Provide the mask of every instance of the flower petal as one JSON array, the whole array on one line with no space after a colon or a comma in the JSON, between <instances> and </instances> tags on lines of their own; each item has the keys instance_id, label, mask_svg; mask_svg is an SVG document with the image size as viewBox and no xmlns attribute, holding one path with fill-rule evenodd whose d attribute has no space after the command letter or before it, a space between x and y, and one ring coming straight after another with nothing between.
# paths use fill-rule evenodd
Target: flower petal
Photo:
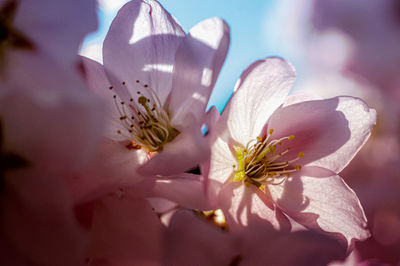
<instances>
[{"instance_id":1,"label":"flower petal","mask_svg":"<svg viewBox=\"0 0 400 266\"><path fill-rule=\"evenodd\" d=\"M137 150L133 149L128 149L121 143L108 139L104 139L100 144L99 151L95 161L85 173L69 180L69 186L73 193L75 201L80 202L92 200L120 189L125 188L140 187L141 192L145 194L153 187L154 183L153 177L144 177L137 174L136 169L148 159L145 151L141 149Z\"/></svg>"},{"instance_id":2,"label":"flower petal","mask_svg":"<svg viewBox=\"0 0 400 266\"><path fill-rule=\"evenodd\" d=\"M222 114L222 121L218 124L223 128L228 128L230 136L236 141L245 146L249 140L257 138L271 115L284 101L292 86L295 80L295 71L292 66L282 59L278 58L267 58L264 60L260 60L254 63L246 69L237 83L235 91Z\"/></svg>"},{"instance_id":3,"label":"flower petal","mask_svg":"<svg viewBox=\"0 0 400 266\"><path fill-rule=\"evenodd\" d=\"M4 135L6 148L22 156L32 164L44 171L53 171L57 174L78 171L86 167L91 160L97 149L104 123L103 118L104 114L103 105L97 97L88 91L78 75L70 69L64 68L45 57L37 58L26 58L22 64L14 64L13 74L8 76L6 80L0 84L0 92L5 94L0 96L0 113L2 123L4 127Z\"/></svg>"},{"instance_id":4,"label":"flower petal","mask_svg":"<svg viewBox=\"0 0 400 266\"><path fill-rule=\"evenodd\" d=\"M223 139L218 137L217 139L213 141L211 148L211 155L210 160L203 164L203 169L205 169L204 174L208 176L208 179L214 180L220 183L224 183L230 178L237 167L238 162L237 161L229 147L229 144L224 141Z\"/></svg>"},{"instance_id":5,"label":"flower petal","mask_svg":"<svg viewBox=\"0 0 400 266\"><path fill-rule=\"evenodd\" d=\"M103 53L104 65L107 73L113 86L121 91L121 93L126 92L127 85L132 94L136 94L135 86L141 86L135 82L139 80L142 85L146 84L155 91L162 103L164 102L172 87L172 69L174 61L176 49L185 35L179 24L175 20L157 1L153 0L148 2L142 1L132 1L123 6L118 13L111 25L103 45ZM126 82L126 86L122 86L121 82Z\"/></svg>"},{"instance_id":6,"label":"flower petal","mask_svg":"<svg viewBox=\"0 0 400 266\"><path fill-rule=\"evenodd\" d=\"M173 74L173 89L170 96L169 108L171 115L171 120L173 124L180 124L185 121L185 117L189 112L197 119L204 115L206 106L208 102L210 95L222 66L225 60L229 46L230 38L229 26L222 20L218 18L213 18L201 22L192 28L189 33L183 40L176 53Z\"/></svg>"},{"instance_id":7,"label":"flower petal","mask_svg":"<svg viewBox=\"0 0 400 266\"><path fill-rule=\"evenodd\" d=\"M345 258L346 250L339 242L334 239L316 232L310 231L285 232L277 231L267 228L262 223L254 227L253 226L244 231L241 239L242 249L242 259L239 264L242 266L249 266L276 265L325 265L334 260L342 260Z\"/></svg>"},{"instance_id":8,"label":"flower petal","mask_svg":"<svg viewBox=\"0 0 400 266\"><path fill-rule=\"evenodd\" d=\"M268 129L274 129L273 139L277 139L294 135L294 139L290 141L285 141L281 148L277 148L278 152L285 149L289 145L290 151L282 160L290 160L296 158L299 152L303 152L305 156L295 163L305 165L318 166L326 168L338 173L347 165L367 140L376 121L376 114L375 110L371 109L360 99L349 97L336 97L326 100L320 100L303 102L278 109L272 116L268 124Z\"/></svg>"},{"instance_id":9,"label":"flower petal","mask_svg":"<svg viewBox=\"0 0 400 266\"><path fill-rule=\"evenodd\" d=\"M38 0L36 1L18 1L18 8L14 23L16 28L25 34L28 39L32 41L39 54L45 53L60 63L75 64L78 59L76 55L85 35L97 28L96 0L87 0L83 1L79 0L62 1L44 0Z\"/></svg>"},{"instance_id":10,"label":"flower petal","mask_svg":"<svg viewBox=\"0 0 400 266\"><path fill-rule=\"evenodd\" d=\"M83 65L84 75L87 85L91 91L92 91L102 98L104 103L106 104L106 130L104 135L114 140L124 140L126 138L117 133L117 129L121 129L120 113L119 115L118 110L115 105L115 101L113 98L114 92L112 88L110 91L111 85L107 77L103 66L97 62L88 58L82 56L80 58Z\"/></svg>"},{"instance_id":11,"label":"flower petal","mask_svg":"<svg viewBox=\"0 0 400 266\"><path fill-rule=\"evenodd\" d=\"M253 186L248 187L240 182L232 182L223 186L219 195L219 200L220 206L227 220L228 225L230 229L238 231L247 226L254 221L258 221L261 219L273 226L277 229L290 230L291 226L289 221L275 205L267 195L257 188Z\"/></svg>"},{"instance_id":12,"label":"flower petal","mask_svg":"<svg viewBox=\"0 0 400 266\"><path fill-rule=\"evenodd\" d=\"M228 265L234 255L235 248L229 235L211 224L201 220L188 211L179 211L174 214L167 230L165 241L165 247L166 249L164 255L166 265L182 266L189 265L213 265L217 266L222 265Z\"/></svg>"},{"instance_id":13,"label":"flower petal","mask_svg":"<svg viewBox=\"0 0 400 266\"><path fill-rule=\"evenodd\" d=\"M348 187L341 177L325 169L317 167L305 167L299 175L295 175L290 179L281 185L269 185L268 188L273 199L282 210L292 218L306 227L331 233L339 233L344 236L336 236L340 238L346 237L346 244L349 245L348 250L352 250L354 243L354 239L364 240L370 236L367 226L367 221L358 198L352 189Z\"/></svg>"},{"instance_id":14,"label":"flower petal","mask_svg":"<svg viewBox=\"0 0 400 266\"><path fill-rule=\"evenodd\" d=\"M4 180L6 184L2 193L2 199L1 228L10 244L20 252L27 261L32 261L38 265L83 265L85 248L87 244L87 236L80 226L74 216L71 199L67 190L59 176L45 176L42 171L30 168L24 171L19 171L8 174Z\"/></svg>"},{"instance_id":15,"label":"flower petal","mask_svg":"<svg viewBox=\"0 0 400 266\"><path fill-rule=\"evenodd\" d=\"M152 211L151 207L147 201L143 199L137 199L124 197L120 198L113 195L105 198L95 204L91 232L92 237L88 255L91 260L99 260L106 261L108 265L130 265L133 261L139 265L153 265L148 263L158 261L161 256L162 226L156 214Z\"/></svg>"},{"instance_id":16,"label":"flower petal","mask_svg":"<svg viewBox=\"0 0 400 266\"><path fill-rule=\"evenodd\" d=\"M210 203L204 192L203 181L202 177L198 175L184 173L178 176L174 176L170 178L165 177L161 179L156 180L152 196L164 198L177 203L181 206L185 208L200 210L212 210L213 208Z\"/></svg>"}]
</instances>

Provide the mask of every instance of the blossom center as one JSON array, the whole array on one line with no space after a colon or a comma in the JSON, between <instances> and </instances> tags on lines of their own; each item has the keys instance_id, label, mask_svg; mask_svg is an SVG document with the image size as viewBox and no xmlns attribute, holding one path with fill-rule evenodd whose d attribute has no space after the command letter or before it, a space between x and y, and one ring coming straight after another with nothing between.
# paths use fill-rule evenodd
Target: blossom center
<instances>
[{"instance_id":1,"label":"blossom center","mask_svg":"<svg viewBox=\"0 0 400 266\"><path fill-rule=\"evenodd\" d=\"M291 173L300 170L302 166L293 164L299 159L304 156L303 152L298 153L296 158L289 160L282 160L284 155L290 151L290 147L287 147L283 152L276 153L277 145L281 145L285 141L290 141L294 139L294 135L289 136L278 139L270 139L274 129L270 129L265 139L258 137L255 139L248 142L245 148L234 146L236 153L238 164L234 176L234 181L240 181L256 185L258 188L266 184L272 184L277 185L283 183L288 177L289 179Z\"/></svg>"},{"instance_id":2,"label":"blossom center","mask_svg":"<svg viewBox=\"0 0 400 266\"><path fill-rule=\"evenodd\" d=\"M118 134L123 136L132 143L127 148L139 148L143 147L150 152L157 152L161 150L165 144L173 140L180 132L171 125L168 113L163 107L160 100L152 89L146 84L142 84L139 80L136 81L141 89L137 91L137 99L135 99L127 88L125 82L122 82L129 96L129 102L124 102L118 94L113 95L114 102L119 114L119 120L123 128L117 130ZM108 89L113 90L113 86Z\"/></svg>"}]
</instances>

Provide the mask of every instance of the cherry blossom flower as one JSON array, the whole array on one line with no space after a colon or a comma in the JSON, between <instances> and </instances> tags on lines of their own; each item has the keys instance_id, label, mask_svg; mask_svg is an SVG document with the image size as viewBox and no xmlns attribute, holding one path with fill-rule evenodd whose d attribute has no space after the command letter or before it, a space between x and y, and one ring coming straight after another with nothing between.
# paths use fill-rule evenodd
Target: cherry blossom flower
<instances>
[{"instance_id":1,"label":"cherry blossom flower","mask_svg":"<svg viewBox=\"0 0 400 266\"><path fill-rule=\"evenodd\" d=\"M142 175L153 175L158 174L169 175L181 173L194 167L208 158L209 150L200 129L206 118L205 108L210 94L225 58L229 44L229 29L225 22L216 18L206 20L196 25L186 35L175 19L156 1L152 0L148 2L142 1L131 1L121 8L111 26L103 44L104 67L87 59L83 60L86 70L88 83L91 89L103 97L109 107L109 121L105 138L119 147L128 153L141 159L125 160L134 168L142 165L137 171Z\"/></svg>"},{"instance_id":2,"label":"cherry blossom flower","mask_svg":"<svg viewBox=\"0 0 400 266\"><path fill-rule=\"evenodd\" d=\"M340 97L324 100L305 101L303 97L294 96L286 98L295 79L295 73L292 67L280 58L268 58L254 63L243 73L237 84L235 92L214 129L212 151L209 165L205 167L210 179L220 183L219 188L218 200L231 230L239 230L256 218L267 220L276 228L287 229L291 227L284 213L306 227L330 233L339 237L352 248L354 239L365 239L370 235L366 227L367 221L356 194L349 188L338 174L355 155L368 138L376 120L376 112L359 99L348 97Z\"/></svg>"}]
</instances>

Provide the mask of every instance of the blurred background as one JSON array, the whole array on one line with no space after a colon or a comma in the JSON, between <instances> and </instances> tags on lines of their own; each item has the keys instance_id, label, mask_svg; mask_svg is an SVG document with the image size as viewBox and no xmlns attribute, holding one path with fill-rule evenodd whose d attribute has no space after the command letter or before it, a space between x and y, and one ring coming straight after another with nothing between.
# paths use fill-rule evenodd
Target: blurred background
<instances>
[{"instance_id":1,"label":"blurred background","mask_svg":"<svg viewBox=\"0 0 400 266\"><path fill-rule=\"evenodd\" d=\"M356 192L360 199L368 219L372 237L366 241L357 243L355 252L350 256L353 262L366 261L370 263L385 263L393 265L400 265L400 125L400 0L394 0L268 0L254 0L245 2L236 0L184 0L160 0L161 4L180 22L185 31L189 31L192 26L204 19L216 16L225 19L231 28L231 47L208 106L215 105L221 113L232 92L237 79L243 70L255 60L270 56L280 56L293 64L297 71L298 77L292 92L312 94L316 98L326 98L342 95L348 95L362 98L371 107L376 108L378 115L378 121L369 141L341 175ZM122 0L99 0L99 30L87 37L83 45L81 54L101 62L101 51L102 43L111 22L120 7L128 1Z\"/></svg>"}]
</instances>

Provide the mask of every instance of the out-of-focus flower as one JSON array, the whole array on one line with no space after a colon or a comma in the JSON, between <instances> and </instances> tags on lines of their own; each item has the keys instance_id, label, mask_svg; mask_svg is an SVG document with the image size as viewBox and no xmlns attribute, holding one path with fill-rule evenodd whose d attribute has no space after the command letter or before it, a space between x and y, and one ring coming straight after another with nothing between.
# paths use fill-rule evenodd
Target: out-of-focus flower
<instances>
[{"instance_id":1,"label":"out-of-focus flower","mask_svg":"<svg viewBox=\"0 0 400 266\"><path fill-rule=\"evenodd\" d=\"M235 92L222 115L214 130L211 158L209 164L209 178L220 183L219 203L227 218L228 224L234 230L248 225L253 218L264 218L276 227L284 228L290 226L288 221L282 212L306 227L331 233L337 236L345 237L350 250L355 239L364 239L369 236L364 213L356 195L337 174L347 165L368 138L376 120L376 112L368 107L361 100L350 97L338 97L326 100L305 101L301 98L294 96L284 101L295 79L294 69L282 59L271 58L253 63L244 73L237 84Z\"/></svg>"},{"instance_id":2,"label":"out-of-focus flower","mask_svg":"<svg viewBox=\"0 0 400 266\"><path fill-rule=\"evenodd\" d=\"M317 29L322 31L335 29L342 32L349 36L354 45L350 56L347 60L347 70L354 73L359 74L379 88L392 91L397 90L396 83L398 80L400 65L400 6L397 0L387 0L379 1L369 0L365 1L361 0L349 1L323 1L315 0L312 15L312 22Z\"/></svg>"},{"instance_id":3,"label":"out-of-focus flower","mask_svg":"<svg viewBox=\"0 0 400 266\"><path fill-rule=\"evenodd\" d=\"M2 34L2 38L0 44L0 61L1 71L4 78L4 71L13 71L13 66L23 63L25 57L29 57L33 56L38 58L46 54L58 62L70 66L76 63L78 58L76 54L84 36L88 33L96 29L97 25L96 6L96 0L78 0L64 1L42 0L33 1L31 0L0 0L0 26Z\"/></svg>"},{"instance_id":4,"label":"out-of-focus flower","mask_svg":"<svg viewBox=\"0 0 400 266\"><path fill-rule=\"evenodd\" d=\"M388 130L384 130L378 129L371 139L366 144L355 159L344 170L341 174L347 178L348 182L356 191L364 208L366 215L368 219L372 237L365 241L356 244L359 261L372 260L382 263L387 263L391 265L396 265L400 260L400 255L397 251L400 247L400 233L399 229L400 221L400 207L398 203L400 200L400 196L398 192L400 188L400 167L398 163L400 159L398 134L389 135ZM385 152L380 148L385 147ZM380 132L385 135L377 134Z\"/></svg>"},{"instance_id":5,"label":"out-of-focus flower","mask_svg":"<svg viewBox=\"0 0 400 266\"><path fill-rule=\"evenodd\" d=\"M24 73L20 76L11 75L0 84L1 95L0 100L1 139L0 152L1 161L0 166L1 188L0 192L1 216L2 223L0 228L1 242L19 258L26 262L36 265L79 265L83 262L86 237L73 213L73 201L66 185L67 178L83 170L96 152L103 126L103 103L87 91L83 82L74 69L62 67L45 58L35 61L25 60L23 64L14 69L13 73ZM3 258L1 264L14 265L11 258Z\"/></svg>"},{"instance_id":6,"label":"out-of-focus flower","mask_svg":"<svg viewBox=\"0 0 400 266\"><path fill-rule=\"evenodd\" d=\"M229 43L229 29L225 22L216 18L206 20L193 27L187 36L175 20L156 0L146 1L132 1L120 9L110 28L103 45L104 68L95 62L84 59L89 87L104 98L109 107L109 120L106 138L120 148L122 152L141 159L125 161L135 167L144 163L139 169L139 173L145 175L163 174L168 175L181 173L194 167L207 158L209 151L200 128L206 119L205 109L212 89L226 56ZM147 159L148 154L151 159Z\"/></svg>"}]
</instances>

